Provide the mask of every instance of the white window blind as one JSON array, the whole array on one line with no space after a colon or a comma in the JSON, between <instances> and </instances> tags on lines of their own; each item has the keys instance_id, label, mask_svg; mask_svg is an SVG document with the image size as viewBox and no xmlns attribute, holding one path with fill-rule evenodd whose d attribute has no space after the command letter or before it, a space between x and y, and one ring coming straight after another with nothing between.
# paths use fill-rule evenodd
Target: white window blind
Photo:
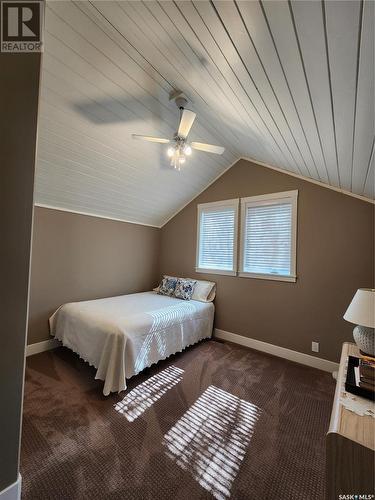
<instances>
[{"instance_id":1,"label":"white window blind","mask_svg":"<svg viewBox=\"0 0 375 500\"><path fill-rule=\"evenodd\" d=\"M280 193L250 198L242 199L241 263L241 274L256 277L285 277L295 281L295 261L297 192L289 192L284 194Z\"/></svg>"},{"instance_id":2,"label":"white window blind","mask_svg":"<svg viewBox=\"0 0 375 500\"><path fill-rule=\"evenodd\" d=\"M236 270L237 236L238 212L238 200L229 200L229 201L205 204L198 206L198 234L197 257L197 270L205 272L219 272L223 274L235 274Z\"/></svg>"}]
</instances>

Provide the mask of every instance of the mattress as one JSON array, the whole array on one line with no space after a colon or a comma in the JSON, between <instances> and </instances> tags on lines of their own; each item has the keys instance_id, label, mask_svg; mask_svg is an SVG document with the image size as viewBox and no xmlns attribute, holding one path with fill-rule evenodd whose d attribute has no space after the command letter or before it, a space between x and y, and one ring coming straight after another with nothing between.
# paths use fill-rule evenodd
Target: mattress
<instances>
[{"instance_id":1,"label":"mattress","mask_svg":"<svg viewBox=\"0 0 375 500\"><path fill-rule=\"evenodd\" d=\"M103 394L107 395L111 392L119 392L126 389L126 380L155 363L199 341L212 335L214 312L214 305L193 300L187 301L160 295L155 292L146 292L101 299L70 303L61 306L50 318L50 331L53 336L97 369L96 378L104 381Z\"/></svg>"}]
</instances>

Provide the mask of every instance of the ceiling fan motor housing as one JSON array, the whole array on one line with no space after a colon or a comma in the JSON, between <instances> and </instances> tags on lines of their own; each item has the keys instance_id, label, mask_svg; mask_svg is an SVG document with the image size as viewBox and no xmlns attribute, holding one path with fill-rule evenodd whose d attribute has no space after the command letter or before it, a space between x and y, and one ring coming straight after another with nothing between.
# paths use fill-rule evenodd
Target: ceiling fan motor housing
<instances>
[{"instance_id":1,"label":"ceiling fan motor housing","mask_svg":"<svg viewBox=\"0 0 375 500\"><path fill-rule=\"evenodd\" d=\"M188 100L186 96L182 91L178 90L175 90L171 92L169 98L170 101L174 100L176 104L179 109L184 108L185 108L188 102Z\"/></svg>"},{"instance_id":2,"label":"ceiling fan motor housing","mask_svg":"<svg viewBox=\"0 0 375 500\"><path fill-rule=\"evenodd\" d=\"M187 98L182 95L179 95L175 100L176 105L181 109L185 108L188 102Z\"/></svg>"}]
</instances>

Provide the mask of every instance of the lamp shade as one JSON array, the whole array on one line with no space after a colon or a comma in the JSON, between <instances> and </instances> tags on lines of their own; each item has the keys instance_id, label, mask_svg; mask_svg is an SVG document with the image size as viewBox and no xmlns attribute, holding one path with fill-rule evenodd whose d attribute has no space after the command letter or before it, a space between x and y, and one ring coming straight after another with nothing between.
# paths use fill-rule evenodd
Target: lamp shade
<instances>
[{"instance_id":1,"label":"lamp shade","mask_svg":"<svg viewBox=\"0 0 375 500\"><path fill-rule=\"evenodd\" d=\"M368 289L362 288L358 289L351 302L343 317L347 321L359 325L371 328L375 328L375 289Z\"/></svg>"}]
</instances>

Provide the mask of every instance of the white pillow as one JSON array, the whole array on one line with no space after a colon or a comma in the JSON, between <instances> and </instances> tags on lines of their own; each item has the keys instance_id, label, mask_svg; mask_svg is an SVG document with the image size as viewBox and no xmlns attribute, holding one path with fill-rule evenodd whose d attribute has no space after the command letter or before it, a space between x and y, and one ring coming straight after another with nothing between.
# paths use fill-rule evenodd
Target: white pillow
<instances>
[{"instance_id":1,"label":"white pillow","mask_svg":"<svg viewBox=\"0 0 375 500\"><path fill-rule=\"evenodd\" d=\"M213 282L197 280L193 293L192 300L195 300L203 302L212 302L216 295L216 283Z\"/></svg>"},{"instance_id":2,"label":"white pillow","mask_svg":"<svg viewBox=\"0 0 375 500\"><path fill-rule=\"evenodd\" d=\"M216 283L207 281L200 280L196 280L196 284L194 288L193 297L192 295L192 300L195 300L203 302L211 302L215 299L216 293ZM152 290L158 292L160 285ZM162 277L169 277L171 276L165 275ZM189 279L195 279L193 278L186 278Z\"/></svg>"}]
</instances>

